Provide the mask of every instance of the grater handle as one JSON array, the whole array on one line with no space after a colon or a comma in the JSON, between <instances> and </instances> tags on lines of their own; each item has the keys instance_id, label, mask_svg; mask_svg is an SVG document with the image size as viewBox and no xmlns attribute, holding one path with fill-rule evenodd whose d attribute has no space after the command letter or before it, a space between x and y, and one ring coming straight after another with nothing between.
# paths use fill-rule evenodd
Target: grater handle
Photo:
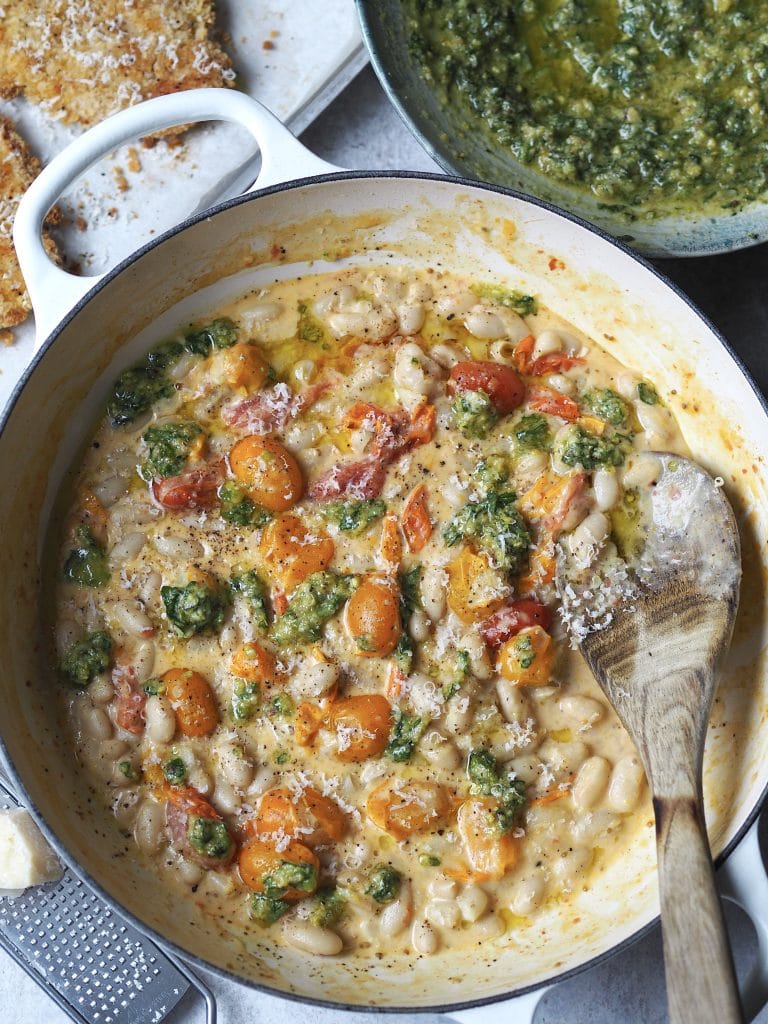
<instances>
[{"instance_id":1,"label":"grater handle","mask_svg":"<svg viewBox=\"0 0 768 1024\"><path fill-rule=\"evenodd\" d=\"M205 1004L206 1024L217 1024L217 1006L214 994L208 986L199 976L192 972L180 957L158 945L159 950L190 983L200 994Z\"/></svg>"}]
</instances>

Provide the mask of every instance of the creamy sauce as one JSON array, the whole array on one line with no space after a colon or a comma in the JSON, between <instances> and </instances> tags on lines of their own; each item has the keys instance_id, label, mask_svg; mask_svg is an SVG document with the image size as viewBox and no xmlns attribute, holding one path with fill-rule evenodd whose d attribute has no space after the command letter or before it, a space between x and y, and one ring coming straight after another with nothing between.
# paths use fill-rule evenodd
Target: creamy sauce
<instances>
[{"instance_id":1,"label":"creamy sauce","mask_svg":"<svg viewBox=\"0 0 768 1024\"><path fill-rule=\"evenodd\" d=\"M523 295L485 288L435 272L351 270L277 283L212 314L210 327L185 327L139 370L123 376L78 470L57 564L56 637L66 715L77 757L136 844L135 856L151 858L183 899L193 899L245 937L256 930L317 955L414 949L420 955L485 941L590 884L652 819L641 768L629 739L559 625L551 576L553 541L563 532L577 545L587 523L598 546L643 478L643 449L685 450L676 425L651 383L638 381L599 347Z\"/></svg>"}]
</instances>

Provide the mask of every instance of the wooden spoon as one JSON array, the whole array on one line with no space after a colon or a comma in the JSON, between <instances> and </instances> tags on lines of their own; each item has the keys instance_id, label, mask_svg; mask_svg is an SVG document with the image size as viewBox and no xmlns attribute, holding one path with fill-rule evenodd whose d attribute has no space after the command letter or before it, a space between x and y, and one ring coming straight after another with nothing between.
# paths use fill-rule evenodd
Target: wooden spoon
<instances>
[{"instance_id":1,"label":"wooden spoon","mask_svg":"<svg viewBox=\"0 0 768 1024\"><path fill-rule=\"evenodd\" d=\"M702 807L701 771L705 736L719 663L730 642L737 606L741 575L740 548L735 518L720 486L697 465L679 456L651 453L640 458L658 459L658 479L637 494L635 526L620 555L612 542L598 553L579 541L579 530L558 544L557 584L567 627L637 747L649 781L655 813L662 929L669 1013L672 1024L730 1024L742 1019L732 960L715 884Z\"/></svg>"}]
</instances>

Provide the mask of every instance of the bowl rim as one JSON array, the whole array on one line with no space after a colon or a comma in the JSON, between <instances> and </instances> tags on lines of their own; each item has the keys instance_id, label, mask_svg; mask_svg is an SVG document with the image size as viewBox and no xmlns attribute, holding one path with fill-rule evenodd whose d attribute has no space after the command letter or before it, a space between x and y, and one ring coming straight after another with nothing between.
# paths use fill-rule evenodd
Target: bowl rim
<instances>
[{"instance_id":1,"label":"bowl rim","mask_svg":"<svg viewBox=\"0 0 768 1024\"><path fill-rule=\"evenodd\" d=\"M397 180L433 181L439 184L476 189L535 206L547 213L567 220L620 250L652 274L698 317L735 364L768 418L768 403L740 356L734 351L722 333L686 294L661 271L636 251L595 225L544 200L506 187L458 176L429 172L386 170L361 170L315 175L276 184L238 196L191 215L183 221L142 245L101 277L61 320L38 349L18 380L0 417L0 437L5 431L24 388L63 332L95 296L148 253L182 232L229 210L266 197L302 188L337 182ZM509 1001L568 980L604 962L641 939L659 924L658 915L606 950L556 975L509 992L455 1002L413 1006L383 1006L347 1003L301 995L243 977L235 972L215 965L169 940L137 917L101 886L66 849L31 798L9 755L5 741L0 730L0 765L9 777L25 808L29 810L45 838L68 868L97 894L117 916L124 919L146 938L195 968L270 996L306 1005L351 1012L390 1014L449 1014ZM768 801L768 772L764 786L749 810L740 828L714 861L715 870L723 864L746 835Z\"/></svg>"},{"instance_id":2,"label":"bowl rim","mask_svg":"<svg viewBox=\"0 0 768 1024\"><path fill-rule=\"evenodd\" d=\"M466 168L454 162L448 150L443 150L422 128L417 117L394 84L388 62L375 42L373 12L377 11L377 0L355 0L362 36L374 71L383 90L405 126L426 152L448 175L483 184L485 179L469 176ZM722 255L755 247L768 241L768 193L764 199L752 202L736 213L710 214L700 218L661 218L655 223L660 225L666 221L675 221L681 228L686 222L712 221L725 224L741 213L762 208L761 226L748 233L742 231L737 235L723 234L723 242L709 245L697 244L687 247L663 246L638 242L635 251L640 252L648 259L680 259ZM629 223L623 225L606 217L605 223L613 223L619 233L613 234L605 227L590 221L588 211L576 204L567 209L546 198L535 196L537 200L568 213L617 242L626 245L624 239L632 228ZM497 182L487 182L495 187L522 194L535 195ZM679 230L674 237L685 237L684 230ZM651 233L655 222L648 221Z\"/></svg>"}]
</instances>

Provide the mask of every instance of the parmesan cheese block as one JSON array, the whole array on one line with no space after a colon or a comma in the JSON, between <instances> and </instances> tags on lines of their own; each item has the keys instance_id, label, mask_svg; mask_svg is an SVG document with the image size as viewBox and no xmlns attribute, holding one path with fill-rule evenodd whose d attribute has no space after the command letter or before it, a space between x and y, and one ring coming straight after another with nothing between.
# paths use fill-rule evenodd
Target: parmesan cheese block
<instances>
[{"instance_id":1,"label":"parmesan cheese block","mask_svg":"<svg viewBox=\"0 0 768 1024\"><path fill-rule=\"evenodd\" d=\"M0 889L23 889L60 879L63 873L60 863L26 810L18 809L2 809L0 813Z\"/></svg>"}]
</instances>

